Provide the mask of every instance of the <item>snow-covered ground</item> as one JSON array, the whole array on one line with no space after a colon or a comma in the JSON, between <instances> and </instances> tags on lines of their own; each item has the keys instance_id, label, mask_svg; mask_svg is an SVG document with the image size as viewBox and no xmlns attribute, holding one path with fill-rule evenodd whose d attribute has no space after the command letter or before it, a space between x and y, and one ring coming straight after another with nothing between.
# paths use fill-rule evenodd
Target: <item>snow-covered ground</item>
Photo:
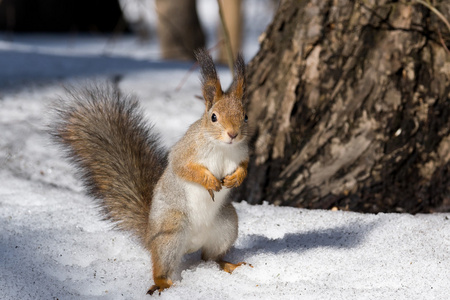
<instances>
[{"instance_id":1,"label":"snow-covered ground","mask_svg":"<svg viewBox=\"0 0 450 300\"><path fill-rule=\"evenodd\" d=\"M163 62L158 59L158 50L156 43L142 44L132 37L111 38L98 36L15 36L11 39L0 39L0 299L151 299L145 293L152 283L149 254L128 234L110 229L111 225L101 220L91 200L85 196L71 166L63 160L45 132L45 125L48 121L48 105L62 90L62 83L81 83L92 79L117 80L122 91L138 94L149 120L155 123L167 146L173 144L203 111L203 103L194 96L200 94L198 73L191 74L181 88L177 89L191 67L190 63ZM200 261L199 253L186 256L173 287L162 293L161 299L450 299L450 214L417 215L399 214L382 214L374 215L335 211L307 210L266 205L251 206L243 202L235 204L239 217L239 238L227 258L232 261L246 261L254 267L241 266L231 275L221 271L215 263ZM257 35L253 28L253 44L243 49L248 60L255 51ZM218 71L226 87L230 80L228 69L222 68Z\"/></svg>"}]
</instances>

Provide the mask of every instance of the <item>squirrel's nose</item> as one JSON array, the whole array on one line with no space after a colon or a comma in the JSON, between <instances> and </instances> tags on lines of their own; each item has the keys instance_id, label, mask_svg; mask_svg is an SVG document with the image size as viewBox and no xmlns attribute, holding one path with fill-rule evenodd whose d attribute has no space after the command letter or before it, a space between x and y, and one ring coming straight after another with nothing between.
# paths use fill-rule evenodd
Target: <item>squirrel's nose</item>
<instances>
[{"instance_id":1,"label":"squirrel's nose","mask_svg":"<svg viewBox=\"0 0 450 300\"><path fill-rule=\"evenodd\" d=\"M232 139L236 138L238 135L238 133L232 132L227 132L228 136Z\"/></svg>"}]
</instances>

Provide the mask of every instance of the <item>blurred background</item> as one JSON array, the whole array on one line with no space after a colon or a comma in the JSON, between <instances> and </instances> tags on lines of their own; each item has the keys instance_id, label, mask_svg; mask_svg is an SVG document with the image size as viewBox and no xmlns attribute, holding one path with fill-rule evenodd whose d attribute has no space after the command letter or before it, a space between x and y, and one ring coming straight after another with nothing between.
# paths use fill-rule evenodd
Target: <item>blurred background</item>
<instances>
[{"instance_id":1,"label":"blurred background","mask_svg":"<svg viewBox=\"0 0 450 300\"><path fill-rule=\"evenodd\" d=\"M106 34L110 35L110 46L114 44L114 38L125 35L133 37L140 46L157 41L158 49L153 49L151 55L156 58L179 60L193 60L193 50L205 46L214 50L218 62L226 63L228 58L224 32L222 24L226 24L231 44L233 55L242 50L243 43L250 45L248 51L253 55L257 50L258 42L254 37L262 33L271 20L272 16L276 9L278 1L274 0L229 0L225 1L207 0L89 0L0 0L0 31L3 31L3 39L11 41L17 38L17 33L26 34L35 33L70 33L72 37L72 42L80 35L91 35ZM219 14L219 3L221 10L222 14Z\"/></svg>"}]
</instances>

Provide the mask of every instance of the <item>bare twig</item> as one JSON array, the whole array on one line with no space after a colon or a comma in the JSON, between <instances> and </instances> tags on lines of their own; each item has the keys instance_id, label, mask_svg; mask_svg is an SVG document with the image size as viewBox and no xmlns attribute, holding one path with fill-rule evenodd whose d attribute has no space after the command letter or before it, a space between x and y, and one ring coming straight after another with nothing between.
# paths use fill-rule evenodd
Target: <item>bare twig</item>
<instances>
[{"instance_id":1,"label":"bare twig","mask_svg":"<svg viewBox=\"0 0 450 300\"><path fill-rule=\"evenodd\" d=\"M180 91L182 87L185 83L193 71L197 68L198 64L196 61L190 68L178 85L175 90L176 92ZM220 45L222 41L219 41L217 44L207 50L210 54L212 52L210 51L217 49ZM204 99L202 98L201 98L199 99Z\"/></svg>"},{"instance_id":2,"label":"bare twig","mask_svg":"<svg viewBox=\"0 0 450 300\"><path fill-rule=\"evenodd\" d=\"M450 23L443 14L430 3L422 0L413 0L413 1L426 7L436 15L447 27L450 33Z\"/></svg>"},{"instance_id":3,"label":"bare twig","mask_svg":"<svg viewBox=\"0 0 450 300\"><path fill-rule=\"evenodd\" d=\"M439 28L437 28L439 38L442 45L445 50L446 50L447 54L450 54L450 50L448 48L445 43L445 41L442 36L441 32Z\"/></svg>"},{"instance_id":4,"label":"bare twig","mask_svg":"<svg viewBox=\"0 0 450 300\"><path fill-rule=\"evenodd\" d=\"M446 50L447 54L450 54L450 51L446 45L445 42L444 38L442 36L441 31L438 25L437 27L437 31L439 39L444 49ZM435 5L435 0L432 0L432 4Z\"/></svg>"}]
</instances>

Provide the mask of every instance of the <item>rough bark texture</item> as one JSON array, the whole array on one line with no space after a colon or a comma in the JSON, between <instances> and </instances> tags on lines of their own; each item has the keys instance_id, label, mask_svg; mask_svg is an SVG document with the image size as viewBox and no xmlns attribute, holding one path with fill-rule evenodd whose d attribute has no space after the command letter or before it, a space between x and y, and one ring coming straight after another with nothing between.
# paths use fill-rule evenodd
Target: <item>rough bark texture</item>
<instances>
[{"instance_id":1,"label":"rough bark texture","mask_svg":"<svg viewBox=\"0 0 450 300\"><path fill-rule=\"evenodd\" d=\"M162 57L166 59L189 60L195 60L194 51L205 46L205 37L200 24L196 9L196 0L155 0L158 17L158 35L160 42Z\"/></svg>"},{"instance_id":2,"label":"rough bark texture","mask_svg":"<svg viewBox=\"0 0 450 300\"><path fill-rule=\"evenodd\" d=\"M253 203L260 203L265 200L275 204L314 208L338 208L369 212L390 211L423 212L450 210L450 103L450 57L441 43L442 38L450 46L450 34L441 21L428 9L418 4L410 5L395 1L362 1L338 0L294 1L286 0L281 2L274 20L267 30L259 52L248 66L249 119L255 125L253 137L255 145L247 179L239 197ZM449 4L445 1L438 1L436 6L449 17Z\"/></svg>"},{"instance_id":3,"label":"rough bark texture","mask_svg":"<svg viewBox=\"0 0 450 300\"><path fill-rule=\"evenodd\" d=\"M118 0L32 0L0 0L0 30L5 30L21 32L25 32L48 31L52 32L75 31L86 31L109 32L119 29L124 30L126 26L122 16L120 5Z\"/></svg>"}]
</instances>

